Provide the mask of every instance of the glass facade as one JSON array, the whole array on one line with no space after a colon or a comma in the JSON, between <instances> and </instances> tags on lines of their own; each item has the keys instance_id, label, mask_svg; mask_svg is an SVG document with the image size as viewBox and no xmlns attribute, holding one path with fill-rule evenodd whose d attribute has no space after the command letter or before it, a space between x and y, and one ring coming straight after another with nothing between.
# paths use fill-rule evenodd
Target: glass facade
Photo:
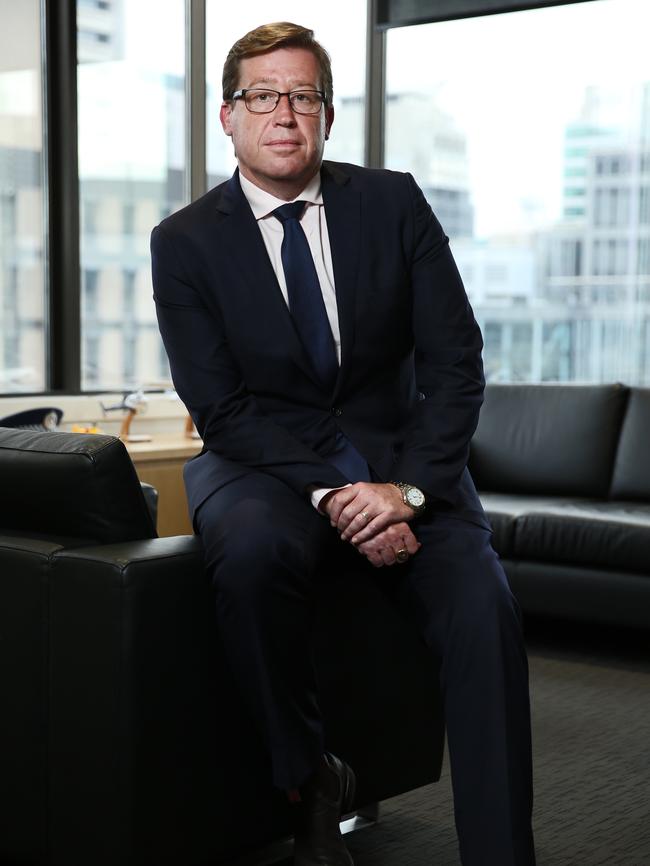
<instances>
[{"instance_id":1,"label":"glass facade","mask_svg":"<svg viewBox=\"0 0 650 866\"><path fill-rule=\"evenodd\" d=\"M388 30L386 58L385 165L414 174L446 231L485 336L485 365L491 381L619 381L650 385L650 55L646 49L650 7L644 0L602 0ZM82 389L101 390L167 385L169 368L158 334L151 294L149 235L153 225L186 203L187 176L185 88L186 0L76 0L78 35L78 114ZM42 50L43 4L40 0L0 0L0 303L0 394L48 390L48 274ZM222 62L231 43L257 24L275 20L293 20L311 27L332 55L336 116L325 158L362 163L364 154L367 0L335 0L326 7L306 6L298 0L255 0L233 11L216 0L206 0L207 188L230 176L235 166L231 140L223 134L219 120Z\"/></svg>"},{"instance_id":2,"label":"glass facade","mask_svg":"<svg viewBox=\"0 0 650 866\"><path fill-rule=\"evenodd\" d=\"M169 373L158 333L153 302L150 271L149 238L153 225L185 203L185 5L183 0L167 0L163 4L150 0L77 0L78 47L78 101L82 318L82 388L87 389L114 389L159 386L168 383ZM155 20L155 39L151 34Z\"/></svg>"},{"instance_id":3,"label":"glass facade","mask_svg":"<svg viewBox=\"0 0 650 866\"><path fill-rule=\"evenodd\" d=\"M46 345L44 185L40 0L0 0L0 21L12 23L0 29L0 392L26 392L43 390L46 386Z\"/></svg>"},{"instance_id":4,"label":"glass facade","mask_svg":"<svg viewBox=\"0 0 650 866\"><path fill-rule=\"evenodd\" d=\"M587 3L389 30L387 53L386 167L413 171L451 240L452 248L485 337L485 366L492 381L619 381L650 385L650 203L650 55L647 50L650 8L644 0L605 0Z\"/></svg>"}]
</instances>

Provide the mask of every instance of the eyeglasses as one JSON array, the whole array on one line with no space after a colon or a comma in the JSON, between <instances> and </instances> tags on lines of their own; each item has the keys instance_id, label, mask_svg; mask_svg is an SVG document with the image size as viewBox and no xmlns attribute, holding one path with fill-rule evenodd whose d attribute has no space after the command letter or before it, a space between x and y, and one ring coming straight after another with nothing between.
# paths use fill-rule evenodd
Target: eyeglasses
<instances>
[{"instance_id":1,"label":"eyeglasses","mask_svg":"<svg viewBox=\"0 0 650 866\"><path fill-rule=\"evenodd\" d=\"M321 106L325 100L325 92L316 90L295 90L283 93L275 90L257 89L241 89L233 93L232 100L243 99L246 107L250 112L263 114L273 112L277 106L282 96L287 96L291 107L294 112L307 115L319 114Z\"/></svg>"}]
</instances>

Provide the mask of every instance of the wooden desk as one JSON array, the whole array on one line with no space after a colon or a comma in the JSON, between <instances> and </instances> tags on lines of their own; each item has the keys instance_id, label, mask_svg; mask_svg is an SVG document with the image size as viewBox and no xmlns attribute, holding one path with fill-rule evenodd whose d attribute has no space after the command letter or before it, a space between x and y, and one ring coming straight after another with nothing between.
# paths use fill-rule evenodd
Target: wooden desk
<instances>
[{"instance_id":1,"label":"wooden desk","mask_svg":"<svg viewBox=\"0 0 650 866\"><path fill-rule=\"evenodd\" d=\"M187 460L199 452L202 446L201 440L194 440L187 438L181 433L155 435L152 441L140 443L125 443L136 469L139 479L156 487L159 493L158 510L158 532L160 536L170 536L193 533L188 513L187 504L182 476L182 469Z\"/></svg>"}]
</instances>

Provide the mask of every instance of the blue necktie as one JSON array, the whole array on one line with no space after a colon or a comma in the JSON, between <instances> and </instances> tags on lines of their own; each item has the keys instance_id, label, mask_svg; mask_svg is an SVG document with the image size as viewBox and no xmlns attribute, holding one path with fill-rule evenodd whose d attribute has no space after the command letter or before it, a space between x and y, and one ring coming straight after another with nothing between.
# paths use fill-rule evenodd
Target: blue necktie
<instances>
[{"instance_id":1,"label":"blue necktie","mask_svg":"<svg viewBox=\"0 0 650 866\"><path fill-rule=\"evenodd\" d=\"M284 232L281 255L287 288L290 312L302 343L323 386L329 391L333 391L338 371L338 364L334 339L330 326L317 273L306 236L299 221L306 205L306 201L297 201L282 206L273 211L273 215L282 223ZM352 482L371 479L367 463L343 433L338 430L334 450L325 458Z\"/></svg>"},{"instance_id":2,"label":"blue necktie","mask_svg":"<svg viewBox=\"0 0 650 866\"><path fill-rule=\"evenodd\" d=\"M306 201L298 201L281 206L272 212L283 225L284 235L281 250L281 256L287 288L290 312L302 343L323 386L329 391L333 390L338 372L338 364L334 340L327 315L320 285L308 242L299 220L306 205Z\"/></svg>"}]
</instances>

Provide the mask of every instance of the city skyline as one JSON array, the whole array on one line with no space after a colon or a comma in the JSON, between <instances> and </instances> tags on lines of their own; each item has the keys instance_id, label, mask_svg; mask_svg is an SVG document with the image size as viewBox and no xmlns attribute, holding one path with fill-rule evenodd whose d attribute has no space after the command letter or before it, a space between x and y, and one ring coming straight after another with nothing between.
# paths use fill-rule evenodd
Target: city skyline
<instances>
[{"instance_id":1,"label":"city skyline","mask_svg":"<svg viewBox=\"0 0 650 866\"><path fill-rule=\"evenodd\" d=\"M612 376L650 384L650 65L618 68L617 82L594 83L591 63L578 64L565 90L572 95L553 108L533 98L540 73L531 47L528 67L512 78L512 91L496 91L507 64L500 56L474 87L482 59L477 52L474 73L458 48L479 52L471 39L486 35L502 26L501 41L519 39L509 61L516 59L526 29L545 37L539 21L579 21L589 3L398 30L389 34L386 121L386 165L413 173L452 240L452 248L485 335L486 372L492 379L601 379ZM162 28L153 55L135 52L137 29L124 11L135 4L108 4L97 30L97 57L93 55L92 17L86 19L84 56L78 70L80 150L83 384L85 388L130 386L164 378L166 368L151 301L148 237L152 225L185 203L184 77L172 58L168 69L156 67L162 49L184 50L180 0L169 15L177 29ZM37 112L38 70L19 70L14 63L0 75L0 107L5 121L0 129L0 297L3 322L0 351L4 366L22 370L16 387L38 383L38 364L44 369L45 332L40 141L40 117ZM360 161L363 148L364 85L351 77L349 94L339 92L334 138L326 155ZM208 77L208 168L211 184L229 175L234 165L230 143L216 123L220 96L219 82ZM427 80L418 73L418 43L433 51L448 78L440 80L436 64L429 64ZM632 8L633 0L595 0L599 10ZM414 60L395 73L397 39ZM507 136L496 120L505 112L517 119ZM597 75L604 77L619 45L613 45ZM31 97L22 103L12 87L18 80ZM218 37L229 45L235 24L232 20ZM552 141L542 172L537 151ZM500 133L483 129L486 110ZM498 145L500 158L507 171L490 162ZM218 53L209 28L208 57ZM574 29L574 54L584 49ZM530 103L523 112L520 93L529 93ZM476 184L477 165L490 165ZM450 95L472 91L466 103ZM357 52L354 67L363 70L363 55ZM485 89L495 91L493 101L485 100ZM208 11L213 17L218 6L209 0ZM247 12L252 21L260 7L252 7ZM535 191L543 187L544 202Z\"/></svg>"}]
</instances>

